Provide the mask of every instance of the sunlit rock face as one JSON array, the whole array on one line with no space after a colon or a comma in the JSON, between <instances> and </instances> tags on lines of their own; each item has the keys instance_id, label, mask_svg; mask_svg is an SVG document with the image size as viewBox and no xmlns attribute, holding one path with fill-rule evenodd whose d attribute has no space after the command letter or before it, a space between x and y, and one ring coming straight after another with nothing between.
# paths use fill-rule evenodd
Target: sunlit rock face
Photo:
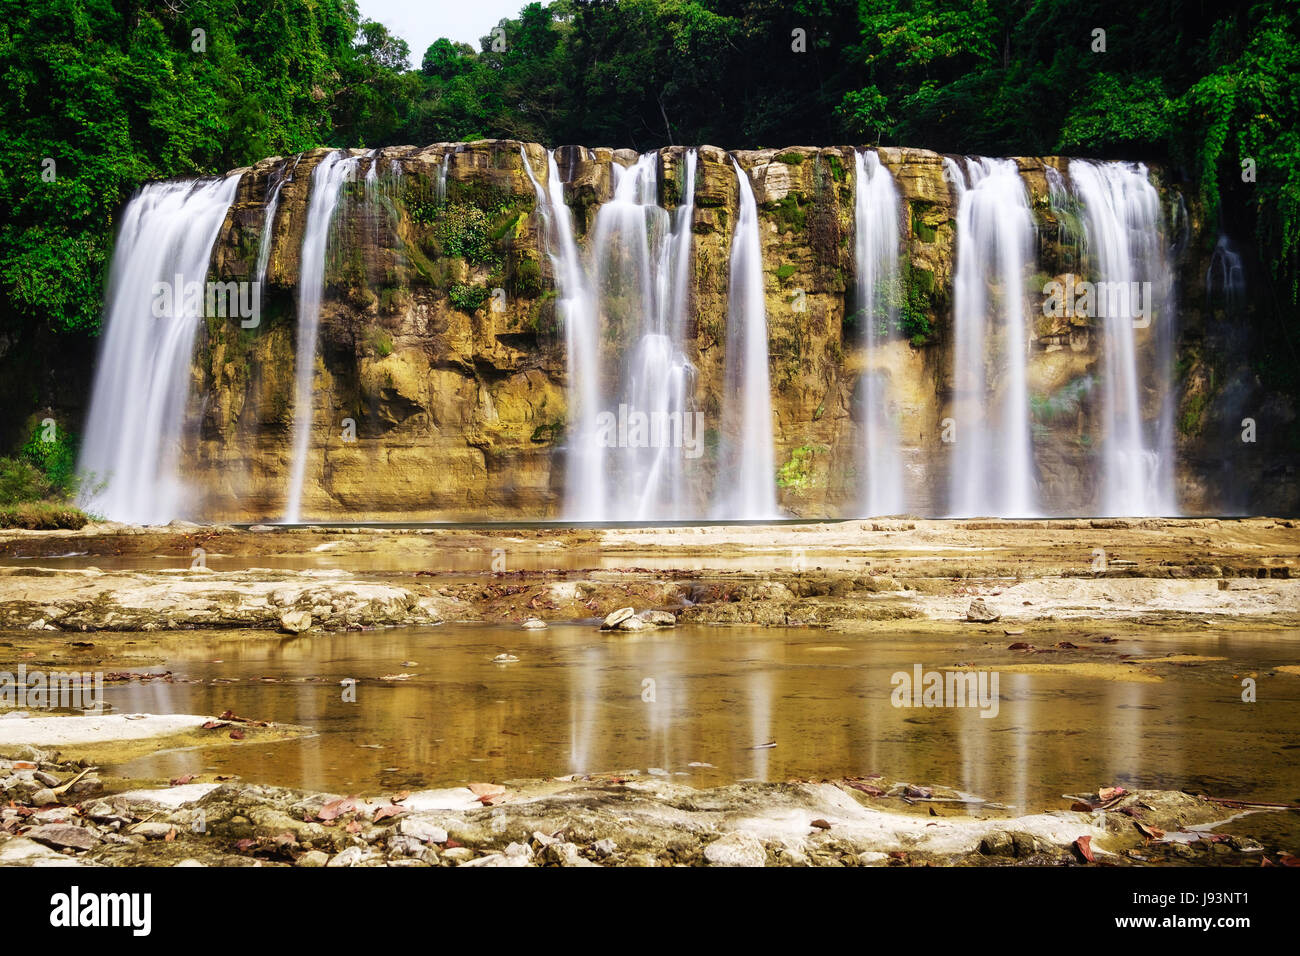
<instances>
[{"instance_id":1,"label":"sunlit rock face","mask_svg":"<svg viewBox=\"0 0 1300 956\"><path fill-rule=\"evenodd\" d=\"M690 151L673 146L646 157L632 151L486 140L269 158L244 171L211 254L211 280L262 282L258 323L207 315L195 337L178 468L177 516L218 520L284 519L295 465L295 421L305 432L299 518L344 520L581 518L584 496L569 494L571 470L599 455L582 480L598 484L604 519L704 518L736 476L720 458L735 421L727 374L730 272L741 199L738 165L757 205L771 405L772 485L780 513L795 516L856 516L871 502L865 441L887 436L903 490L886 498L905 513L951 515L963 439L987 443L971 453L998 485L999 428L969 428L982 409L1004 409L1007 382L1022 383L1033 511L1043 514L1108 514L1105 461L1117 410L1108 400L1107 323L1075 299L1045 313L1048 286L1102 280L1096 230L1067 158L1011 159L1031 221L1017 302L1008 302L1010 282L995 267L969 281L990 302L981 397L956 400L954 315L962 193L949 170L976 162L917 149L832 147L727 152L707 145ZM1146 513L1295 510L1294 408L1253 379L1229 344L1241 345L1214 279L1232 272L1194 202L1185 202L1159 169L1143 172L1154 188L1150 245L1166 263L1149 280L1168 293L1131 337L1132 375L1122 414L1141 418L1126 434L1170 492L1144 499ZM313 172L333 155L355 171L340 188L326 243L310 402L295 390L304 245ZM651 454L637 445L636 423L600 438L574 424L609 413L647 398L647 380L683 396L657 405L700 423L693 453ZM889 220L855 200L859 169L891 177L896 251L865 301L859 285L859 230ZM559 202L567 211L592 313L581 327L556 282ZM615 228L600 229L601 212L638 168L658 198L629 191ZM575 388L575 368L598 368L595 389ZM1254 409L1256 442L1242 442L1240 421ZM651 310L663 308L665 338L658 340ZM992 497L965 510L999 513ZM577 347L588 349L587 365L574 366ZM671 467L671 487L652 469Z\"/></svg>"}]
</instances>

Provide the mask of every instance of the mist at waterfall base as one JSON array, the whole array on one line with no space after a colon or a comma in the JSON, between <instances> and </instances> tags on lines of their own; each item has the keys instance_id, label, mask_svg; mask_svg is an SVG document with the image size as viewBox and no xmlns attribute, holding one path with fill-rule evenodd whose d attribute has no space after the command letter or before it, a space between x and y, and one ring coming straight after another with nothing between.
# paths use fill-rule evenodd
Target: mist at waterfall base
<instances>
[{"instance_id":1,"label":"mist at waterfall base","mask_svg":"<svg viewBox=\"0 0 1300 956\"><path fill-rule=\"evenodd\" d=\"M1169 247L1158 195L1141 164L1073 160L1064 171L1048 167L1052 207L1070 210L1085 270L1103 283L1153 282L1155 320L1140 328L1124 316L1108 316L1100 329L1097 501L1048 500L1038 474L1027 368L1040 300L1032 282L1037 228L1023 178L1013 159L944 158L955 210L951 391L942 424L957 436L939 449L946 462L907 466L917 453L900 426L908 411L890 358L899 354L906 207L890 169L874 150L854 150L851 279L844 347L855 352L856 503L842 517L909 514L925 501L935 516L1027 517L1045 514L1157 515L1175 513L1172 372L1176 309ZM764 261L764 227L749 171L733 156L737 213L729 238L722 405L706 428L717 436L708 456L688 455L684 440L610 442L607 423L628 411L677 427L703 418L701 386L688 330L698 318L692 294L698 151L654 151L613 166L612 191L579 237L556 150L547 152L544 181L521 144L519 154L536 199L535 224L550 270L567 368L567 433L554 455L565 479L554 517L572 521L769 520L790 516L778 504L778 422L774 417L768 324L777 263ZM106 290L103 337L79 466L84 508L113 520L144 524L204 516L188 490L182 458L195 338L202 311L180 307L162 318L150 317L150 297L157 282L203 281L241 178L149 184L140 190L124 211ZM317 407L318 340L329 258L341 189L367 162L363 203L377 202L380 155L333 151L311 170L297 288L294 384L282 514L285 522L347 518L303 508L304 487L322 465L318 434L328 410ZM265 281L281 191L302 160L299 155L268 176L264 218L252 274ZM1217 258L1227 296L1243 294L1227 249ZM435 196L446 202L449 153L437 165Z\"/></svg>"}]
</instances>

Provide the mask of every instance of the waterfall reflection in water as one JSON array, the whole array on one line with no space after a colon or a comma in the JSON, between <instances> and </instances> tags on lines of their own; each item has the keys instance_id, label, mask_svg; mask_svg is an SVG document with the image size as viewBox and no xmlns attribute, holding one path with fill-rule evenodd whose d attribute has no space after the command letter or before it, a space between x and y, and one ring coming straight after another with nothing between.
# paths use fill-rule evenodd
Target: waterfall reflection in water
<instances>
[{"instance_id":1,"label":"waterfall reflection in water","mask_svg":"<svg viewBox=\"0 0 1300 956\"><path fill-rule=\"evenodd\" d=\"M1300 788L1300 764L1284 757L1300 717L1300 681L1278 682L1259 705L1242 706L1232 674L1267 671L1291 656L1295 633L1160 635L1123 640L1123 653L1141 657L1189 652L1224 659L1190 668L1154 664L1162 681L1144 683L1015 670L1024 654L930 633L860 636L791 629L690 628L614 636L574 624L540 631L461 625L279 640L206 633L164 668L201 683L109 685L108 703L121 711L223 712L315 727L320 736L296 741L156 754L125 766L130 775L174 776L187 772L235 773L254 781L348 792L580 773L654 768L692 785L869 774L942 785L1029 809L1060 807L1060 794L1106 785L1203 789L1217 795L1291 801ZM892 675L920 664L933 670L959 661L1002 668L998 714L986 720L976 708L897 708L891 704ZM1071 656L1093 654L1083 635L1062 631L1035 635L1041 647L1066 636L1081 645ZM343 703L338 681L358 679L357 703ZM494 665L490 659L506 650L521 658L517 665ZM385 682L377 678L404 671L417 675L409 681Z\"/></svg>"}]
</instances>

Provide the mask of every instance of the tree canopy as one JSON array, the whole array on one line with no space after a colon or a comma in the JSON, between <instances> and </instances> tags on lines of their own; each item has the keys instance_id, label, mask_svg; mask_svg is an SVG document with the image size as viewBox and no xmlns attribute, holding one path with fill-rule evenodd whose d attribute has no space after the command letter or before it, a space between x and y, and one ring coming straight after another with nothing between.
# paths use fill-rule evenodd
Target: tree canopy
<instances>
[{"instance_id":1,"label":"tree canopy","mask_svg":"<svg viewBox=\"0 0 1300 956\"><path fill-rule=\"evenodd\" d=\"M647 149L671 143L710 143L727 148L865 142L998 155L1063 154L1161 160L1197 186L1210 214L1236 235L1254 234L1279 292L1294 304L1300 294L1300 6L1289 0L1226 3L1184 0L1118 5L1101 0L647 0L561 0L528 4L472 46L442 38L412 58L405 41L360 16L353 0L165 0L0 0L0 65L7 92L0 117L8 143L0 162L0 297L13 321L62 330L96 330L114 217L131 191L148 178L215 173L262 158L323 145L375 146L495 137ZM1257 181L1242 180L1247 160Z\"/></svg>"}]
</instances>

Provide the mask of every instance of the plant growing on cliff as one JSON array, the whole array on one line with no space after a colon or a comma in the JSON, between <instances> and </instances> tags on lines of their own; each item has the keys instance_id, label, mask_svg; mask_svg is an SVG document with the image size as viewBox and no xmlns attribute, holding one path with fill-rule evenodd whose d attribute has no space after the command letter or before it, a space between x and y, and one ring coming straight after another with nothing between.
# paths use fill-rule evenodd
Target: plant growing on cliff
<instances>
[{"instance_id":1,"label":"plant growing on cliff","mask_svg":"<svg viewBox=\"0 0 1300 956\"><path fill-rule=\"evenodd\" d=\"M829 450L825 445L807 444L793 449L789 459L778 468L776 479L777 487L798 491L803 491L810 487L813 480L812 470L814 457Z\"/></svg>"},{"instance_id":2,"label":"plant growing on cliff","mask_svg":"<svg viewBox=\"0 0 1300 956\"><path fill-rule=\"evenodd\" d=\"M486 286L462 284L451 285L448 295L452 306L460 311L472 314L484 306L490 295L490 291Z\"/></svg>"},{"instance_id":3,"label":"plant growing on cliff","mask_svg":"<svg viewBox=\"0 0 1300 956\"><path fill-rule=\"evenodd\" d=\"M479 207L462 203L451 203L444 209L436 227L436 234L440 242L443 255L463 259L474 264L496 262L495 249L490 233L490 224L486 213Z\"/></svg>"}]
</instances>

